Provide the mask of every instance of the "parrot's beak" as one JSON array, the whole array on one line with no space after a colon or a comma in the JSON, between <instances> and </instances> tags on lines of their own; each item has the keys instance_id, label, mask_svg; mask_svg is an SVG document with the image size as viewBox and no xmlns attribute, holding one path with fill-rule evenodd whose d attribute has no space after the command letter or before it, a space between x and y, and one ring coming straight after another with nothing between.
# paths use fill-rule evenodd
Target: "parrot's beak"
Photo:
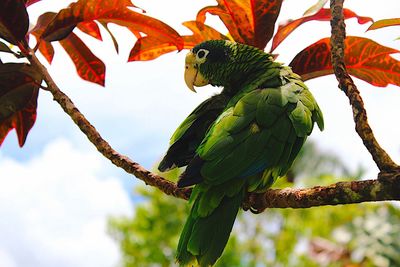
<instances>
[{"instance_id":1,"label":"parrot's beak","mask_svg":"<svg viewBox=\"0 0 400 267\"><path fill-rule=\"evenodd\" d=\"M191 91L196 92L194 86L198 86L199 87L207 85L210 82L206 79L205 79L203 75L198 71L198 67L196 61L196 57L194 53L190 52L186 55L185 62L185 72L184 76L186 84Z\"/></svg>"}]
</instances>

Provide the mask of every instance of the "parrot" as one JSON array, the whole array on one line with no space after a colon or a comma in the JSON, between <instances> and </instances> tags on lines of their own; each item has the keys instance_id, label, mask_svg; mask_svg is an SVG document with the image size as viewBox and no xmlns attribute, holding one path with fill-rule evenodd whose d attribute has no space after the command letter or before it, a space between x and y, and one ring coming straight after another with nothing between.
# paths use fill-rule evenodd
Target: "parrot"
<instances>
[{"instance_id":1,"label":"parrot","mask_svg":"<svg viewBox=\"0 0 400 267\"><path fill-rule=\"evenodd\" d=\"M256 192L264 192L280 177L286 174L307 138L311 133L315 123L322 132L324 126L323 115L315 99L299 76L292 71L290 67L275 61L274 56L252 46L228 40L207 40L193 47L186 56L184 79L189 89L196 92L195 88L207 85L222 87L222 91L201 103L180 125L171 137L169 149L159 165L159 171L167 171L174 168L187 166L178 179L177 186L181 188L193 186L189 201L191 209L179 239L177 250L176 259L180 266L212 266L222 254L227 243L240 207L247 193Z\"/></svg>"}]
</instances>

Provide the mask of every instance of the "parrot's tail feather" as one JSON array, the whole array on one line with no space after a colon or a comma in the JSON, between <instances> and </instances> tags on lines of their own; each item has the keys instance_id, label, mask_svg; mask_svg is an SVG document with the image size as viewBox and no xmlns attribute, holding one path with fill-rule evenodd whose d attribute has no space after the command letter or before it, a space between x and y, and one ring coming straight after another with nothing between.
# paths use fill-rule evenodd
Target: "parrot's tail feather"
<instances>
[{"instance_id":1,"label":"parrot's tail feather","mask_svg":"<svg viewBox=\"0 0 400 267\"><path fill-rule=\"evenodd\" d=\"M175 165L167 160L165 157L159 164L158 169L159 171L164 172L169 170L175 167Z\"/></svg>"},{"instance_id":2,"label":"parrot's tail feather","mask_svg":"<svg viewBox=\"0 0 400 267\"><path fill-rule=\"evenodd\" d=\"M186 187L188 186L197 184L203 181L203 177L201 175L200 170L203 165L204 162L205 161L198 156L195 156L190 162L184 173L181 175L177 183L178 187Z\"/></svg>"},{"instance_id":3,"label":"parrot's tail feather","mask_svg":"<svg viewBox=\"0 0 400 267\"><path fill-rule=\"evenodd\" d=\"M201 194L196 198L179 240L177 255L177 260L181 266L186 266L189 264L196 258L201 267L210 266L214 264L221 255L227 243L237 214L244 197L244 188L232 197L226 196L224 197L219 204L208 216L200 217L199 212L199 204L202 198Z\"/></svg>"}]
</instances>

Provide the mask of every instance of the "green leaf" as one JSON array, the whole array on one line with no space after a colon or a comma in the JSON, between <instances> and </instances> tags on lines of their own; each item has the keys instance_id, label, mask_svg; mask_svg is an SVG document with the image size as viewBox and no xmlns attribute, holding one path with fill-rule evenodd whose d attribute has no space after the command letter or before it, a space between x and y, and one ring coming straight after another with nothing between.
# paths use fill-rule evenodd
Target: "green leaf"
<instances>
[{"instance_id":1,"label":"green leaf","mask_svg":"<svg viewBox=\"0 0 400 267\"><path fill-rule=\"evenodd\" d=\"M304 12L303 16L306 16L311 15L316 13L321 10L324 6L328 1L329 0L318 0L317 3L316 3L309 8Z\"/></svg>"}]
</instances>

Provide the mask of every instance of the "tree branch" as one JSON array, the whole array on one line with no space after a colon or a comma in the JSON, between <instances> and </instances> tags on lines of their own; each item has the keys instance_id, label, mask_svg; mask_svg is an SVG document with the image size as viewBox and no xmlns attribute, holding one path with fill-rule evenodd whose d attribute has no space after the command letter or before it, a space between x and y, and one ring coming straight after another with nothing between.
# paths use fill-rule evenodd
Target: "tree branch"
<instances>
[{"instance_id":1,"label":"tree branch","mask_svg":"<svg viewBox=\"0 0 400 267\"><path fill-rule=\"evenodd\" d=\"M147 184L158 188L166 194L185 199L189 198L191 190L178 188L175 184L147 170L126 156L120 154L111 147L108 142L103 139L96 129L77 108L69 97L62 92L56 84L46 69L37 58L34 51L30 49L28 58L31 64L42 74L47 86L47 90L51 92L54 98L75 123L102 155L111 161L115 165L123 169L128 173L132 174L143 181Z\"/></svg>"},{"instance_id":2,"label":"tree branch","mask_svg":"<svg viewBox=\"0 0 400 267\"><path fill-rule=\"evenodd\" d=\"M257 213L261 212L267 208L308 208L317 206L351 204L365 202L396 200L400 200L400 172L394 173L387 173L383 179L378 179L347 182L340 182L327 186L317 186L312 188L302 189L294 189L290 188L280 189L271 189L263 194L249 194L243 209L249 209Z\"/></svg>"},{"instance_id":3,"label":"tree branch","mask_svg":"<svg viewBox=\"0 0 400 267\"><path fill-rule=\"evenodd\" d=\"M360 137L381 172L390 172L394 170L399 170L399 166L394 162L386 152L379 144L376 139L371 128L368 123L366 111L360 93L346 69L344 61L344 53L345 49L344 44L344 40L346 35L345 28L345 24L343 14L343 4L344 0L331 0L330 4L331 10L331 55L332 63L335 75L339 83L339 87L347 96L352 107L356 131Z\"/></svg>"}]
</instances>

